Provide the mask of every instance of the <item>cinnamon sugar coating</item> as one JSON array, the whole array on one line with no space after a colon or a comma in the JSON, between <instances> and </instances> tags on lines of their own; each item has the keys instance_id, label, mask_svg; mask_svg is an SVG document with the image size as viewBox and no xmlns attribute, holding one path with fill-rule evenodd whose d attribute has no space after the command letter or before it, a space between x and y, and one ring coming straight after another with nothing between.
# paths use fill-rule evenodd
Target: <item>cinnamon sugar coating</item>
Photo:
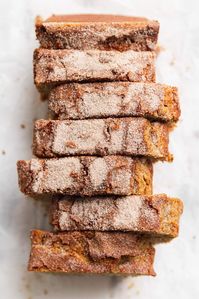
<instances>
[{"instance_id":1,"label":"cinnamon sugar coating","mask_svg":"<svg viewBox=\"0 0 199 299\"><path fill-rule=\"evenodd\" d=\"M100 195L107 194L125 195L136 194L152 194L152 163L144 159L133 159L129 157L117 156L108 156L100 158L100 157L83 156L81 157L71 157L55 159L48 159L44 160L38 159L34 159L27 161L22 160L17 162L19 183L20 190L27 195L35 196L47 194L58 194L90 196L100 194Z\"/></svg>"},{"instance_id":2,"label":"cinnamon sugar coating","mask_svg":"<svg viewBox=\"0 0 199 299\"><path fill-rule=\"evenodd\" d=\"M149 241L145 240L139 236L130 233L112 232L107 233L103 232L79 232L51 233L51 232L35 230L31 234L31 238L32 244L28 268L29 271L44 272L61 272L70 274L74 273L85 274L102 274L125 275L155 275L153 268L153 263L155 250Z\"/></svg>"},{"instance_id":3,"label":"cinnamon sugar coating","mask_svg":"<svg viewBox=\"0 0 199 299\"><path fill-rule=\"evenodd\" d=\"M99 118L132 116L145 117L149 119L168 122L175 122L179 119L180 113L179 97L178 96L177 88L157 83L141 83L119 82L105 82L103 83L89 83L85 84L71 83L58 86L52 89L48 97L48 104L49 110L53 118L62 120L73 119L78 119Z\"/></svg>"},{"instance_id":4,"label":"cinnamon sugar coating","mask_svg":"<svg viewBox=\"0 0 199 299\"><path fill-rule=\"evenodd\" d=\"M70 198L64 197L60 199L53 198L51 210L51 222L56 229L61 231L80 230L113 231L129 231L143 233L164 237L172 238L178 236L179 224L179 220L183 207L182 202L178 199L174 198L170 198L164 194L148 196L140 196L136 195L121 197L103 197L81 198Z\"/></svg>"},{"instance_id":5,"label":"cinnamon sugar coating","mask_svg":"<svg viewBox=\"0 0 199 299\"><path fill-rule=\"evenodd\" d=\"M109 15L67 15L63 16L53 16L44 21L39 16L36 20L36 36L40 43L41 47L51 49L70 49L87 50L91 49L108 50L115 50L124 51L128 50L141 51L150 51L155 49L157 41L159 29L159 23L156 21L151 21L144 18Z\"/></svg>"},{"instance_id":6,"label":"cinnamon sugar coating","mask_svg":"<svg viewBox=\"0 0 199 299\"><path fill-rule=\"evenodd\" d=\"M154 61L156 56L154 52L136 52L131 50L123 52L113 51L87 50L88 51L72 50L52 50L39 48L34 51L34 81L39 90L44 92L55 85L68 82L84 82L107 81L120 81L143 82L155 82L155 68Z\"/></svg>"},{"instance_id":7,"label":"cinnamon sugar coating","mask_svg":"<svg viewBox=\"0 0 199 299\"><path fill-rule=\"evenodd\" d=\"M59 120L39 120L35 122L34 130L33 151L36 156L44 158L49 157L57 157L73 155L97 155L101 156L108 155L115 155L146 156L146 157L158 160L169 160L170 155L168 150L169 136L169 129L167 125L156 122L152 123L144 118L137 118L116 118L100 119L78 120L68 120L63 121Z\"/></svg>"}]
</instances>

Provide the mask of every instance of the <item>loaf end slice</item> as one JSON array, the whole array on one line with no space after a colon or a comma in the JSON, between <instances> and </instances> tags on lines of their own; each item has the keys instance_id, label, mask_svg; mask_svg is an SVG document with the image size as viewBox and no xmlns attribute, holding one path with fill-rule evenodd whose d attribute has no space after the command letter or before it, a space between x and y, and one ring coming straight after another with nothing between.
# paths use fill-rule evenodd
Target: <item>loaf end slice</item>
<instances>
[{"instance_id":1,"label":"loaf end slice","mask_svg":"<svg viewBox=\"0 0 199 299\"><path fill-rule=\"evenodd\" d=\"M55 49L67 49L88 50L92 49L107 50L115 50L124 51L128 50L141 51L155 50L159 29L159 23L156 21L150 21L145 18L110 15L66 15L58 16L54 15L46 20L42 20L39 16L36 20L36 35L42 48Z\"/></svg>"},{"instance_id":2,"label":"loaf end slice","mask_svg":"<svg viewBox=\"0 0 199 299\"><path fill-rule=\"evenodd\" d=\"M35 230L31 234L31 238L32 244L28 268L29 271L41 272L59 272L69 274L101 274L124 275L155 275L153 268L154 255L155 251L150 242L136 235L130 233L112 232L107 233L97 232L79 232L51 233L51 232Z\"/></svg>"}]
</instances>

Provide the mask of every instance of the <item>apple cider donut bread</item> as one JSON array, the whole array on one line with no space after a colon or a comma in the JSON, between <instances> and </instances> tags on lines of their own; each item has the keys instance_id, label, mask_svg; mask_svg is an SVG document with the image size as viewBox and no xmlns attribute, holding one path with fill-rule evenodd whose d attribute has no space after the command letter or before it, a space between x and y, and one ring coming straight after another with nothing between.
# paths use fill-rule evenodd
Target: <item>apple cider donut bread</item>
<instances>
[{"instance_id":1,"label":"apple cider donut bread","mask_svg":"<svg viewBox=\"0 0 199 299\"><path fill-rule=\"evenodd\" d=\"M39 16L36 20L36 36L40 43L41 47L45 48L62 49L70 49L87 50L91 49L108 50L115 50L124 51L129 50L142 51L155 50L159 29L159 23L156 21L151 21L145 18L110 15L54 15L43 21Z\"/></svg>"},{"instance_id":2,"label":"apple cider donut bread","mask_svg":"<svg viewBox=\"0 0 199 299\"><path fill-rule=\"evenodd\" d=\"M174 123L178 121L180 114L180 108L177 88L157 83L142 83L120 82L106 82L102 83L88 83L82 84L74 83L64 84L56 87L51 90L48 97L48 104L50 115L55 119L65 120L70 119L83 119L98 118L136 116L148 118L148 119Z\"/></svg>"},{"instance_id":3,"label":"apple cider donut bread","mask_svg":"<svg viewBox=\"0 0 199 299\"><path fill-rule=\"evenodd\" d=\"M101 156L108 155L118 155L143 156L157 160L169 160L170 156L168 147L169 141L169 127L165 124L157 122L151 122L144 118L128 117L130 118L114 118L100 119L78 120L36 120L34 127L33 152L36 156L44 158L51 157L57 157L73 155L97 155Z\"/></svg>"},{"instance_id":4,"label":"apple cider donut bread","mask_svg":"<svg viewBox=\"0 0 199 299\"><path fill-rule=\"evenodd\" d=\"M96 232L92 231L80 232L73 232L55 233L38 230L34 230L31 234L31 239L32 243L30 257L28 267L28 271L43 272L58 272L72 274L101 274L124 275L155 275L153 268L153 264L155 251L150 241L132 233L114 232Z\"/></svg>"},{"instance_id":5,"label":"apple cider donut bread","mask_svg":"<svg viewBox=\"0 0 199 299\"><path fill-rule=\"evenodd\" d=\"M145 117L149 119L172 123L178 121L180 114L180 106L177 88L163 84L155 83L107 82L102 83L90 83L84 84L72 83L60 85L52 89L49 94L48 101L49 112L53 118L62 120L69 119L105 118L109 117L140 116Z\"/></svg>"},{"instance_id":6,"label":"apple cider donut bread","mask_svg":"<svg viewBox=\"0 0 199 299\"><path fill-rule=\"evenodd\" d=\"M46 92L55 85L70 82L84 82L107 81L155 82L155 60L156 54L153 52L136 52L131 50L123 52L113 51L87 50L89 51L69 50L52 50L39 48L34 51L34 80L36 85L41 92Z\"/></svg>"},{"instance_id":7,"label":"apple cider donut bread","mask_svg":"<svg viewBox=\"0 0 199 299\"><path fill-rule=\"evenodd\" d=\"M174 198L170 198L164 194L159 194L161 195L143 196L136 195L121 197L115 197L111 196L107 197L78 198L70 197L64 197L60 199L54 197L52 201L51 214L51 223L58 231L83 230L110 231L127 231L145 233L155 236L173 238L178 235L179 225L179 219L182 213L183 206L181 200Z\"/></svg>"},{"instance_id":8,"label":"apple cider donut bread","mask_svg":"<svg viewBox=\"0 0 199 299\"><path fill-rule=\"evenodd\" d=\"M108 156L104 157L86 156L80 157L71 157L55 159L48 159L44 160L40 159L34 159L27 161L22 160L17 162L18 170L19 186L22 192L35 197L39 195L49 194L47 195L55 194L78 195L85 196L112 194L119 195L142 194L150 195L152 192L152 179L153 173L152 162L145 159L139 159L121 156Z\"/></svg>"}]
</instances>

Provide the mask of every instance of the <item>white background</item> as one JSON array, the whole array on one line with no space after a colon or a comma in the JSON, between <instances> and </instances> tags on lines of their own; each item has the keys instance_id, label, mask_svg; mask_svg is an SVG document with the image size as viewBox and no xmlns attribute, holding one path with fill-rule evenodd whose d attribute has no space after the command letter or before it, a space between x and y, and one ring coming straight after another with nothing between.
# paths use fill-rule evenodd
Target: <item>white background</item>
<instances>
[{"instance_id":1,"label":"white background","mask_svg":"<svg viewBox=\"0 0 199 299\"><path fill-rule=\"evenodd\" d=\"M32 0L0 0L0 154L0 299L36 299L50 298L54 299L73 298L84 299L133 298L148 299L199 298L198 268L199 264L199 197L199 69L199 9L197 0L152 0L96 0L90 1ZM177 128L171 136L170 148L175 157L173 164L163 163L157 164L155 168L155 192L165 192L172 196L178 196L184 200L185 209L181 222L180 237L170 243L157 246L155 269L158 275L154 278L146 277L124 279L104 277L72 277L60 275L27 273L26 268L29 252L29 231L33 228L47 228L44 205L25 198L19 191L17 186L16 159L29 159L31 155L32 123L35 118L45 118L46 103L41 103L37 92L33 84L32 65L32 53L37 44L34 33L34 19L37 14L46 17L52 13L89 13L108 13L137 15L160 20L161 26L159 42L163 49L159 56L157 63L157 73L159 82L175 85L179 86L181 98L182 116ZM21 124L25 124L25 129L21 128Z\"/></svg>"}]
</instances>

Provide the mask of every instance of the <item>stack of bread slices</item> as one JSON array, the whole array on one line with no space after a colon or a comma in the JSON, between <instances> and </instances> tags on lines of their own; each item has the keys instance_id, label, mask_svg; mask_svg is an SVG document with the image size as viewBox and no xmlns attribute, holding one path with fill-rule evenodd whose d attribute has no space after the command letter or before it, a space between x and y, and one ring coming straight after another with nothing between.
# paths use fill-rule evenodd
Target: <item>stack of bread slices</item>
<instances>
[{"instance_id":1,"label":"stack of bread slices","mask_svg":"<svg viewBox=\"0 0 199 299\"><path fill-rule=\"evenodd\" d=\"M169 133L179 119L180 111L177 88L155 82L155 62L159 23L142 18L102 15L68 15L63 16L53 16L44 21L38 17L36 21L36 34L41 47L34 51L34 77L35 83L43 98L48 100L49 120L40 119L36 121L34 127L33 154L37 157L27 161L22 160L18 161L19 186L22 192L29 196L43 200L47 198L51 198L50 220L54 231L33 230L31 234L32 245L28 267L30 271L93 274L134 275L155 275L153 264L155 251L152 244L170 240L178 235L179 221L183 206L181 200L169 197L164 194L152 195L153 165L156 161L172 161L172 156L168 150Z\"/></svg>"}]
</instances>

